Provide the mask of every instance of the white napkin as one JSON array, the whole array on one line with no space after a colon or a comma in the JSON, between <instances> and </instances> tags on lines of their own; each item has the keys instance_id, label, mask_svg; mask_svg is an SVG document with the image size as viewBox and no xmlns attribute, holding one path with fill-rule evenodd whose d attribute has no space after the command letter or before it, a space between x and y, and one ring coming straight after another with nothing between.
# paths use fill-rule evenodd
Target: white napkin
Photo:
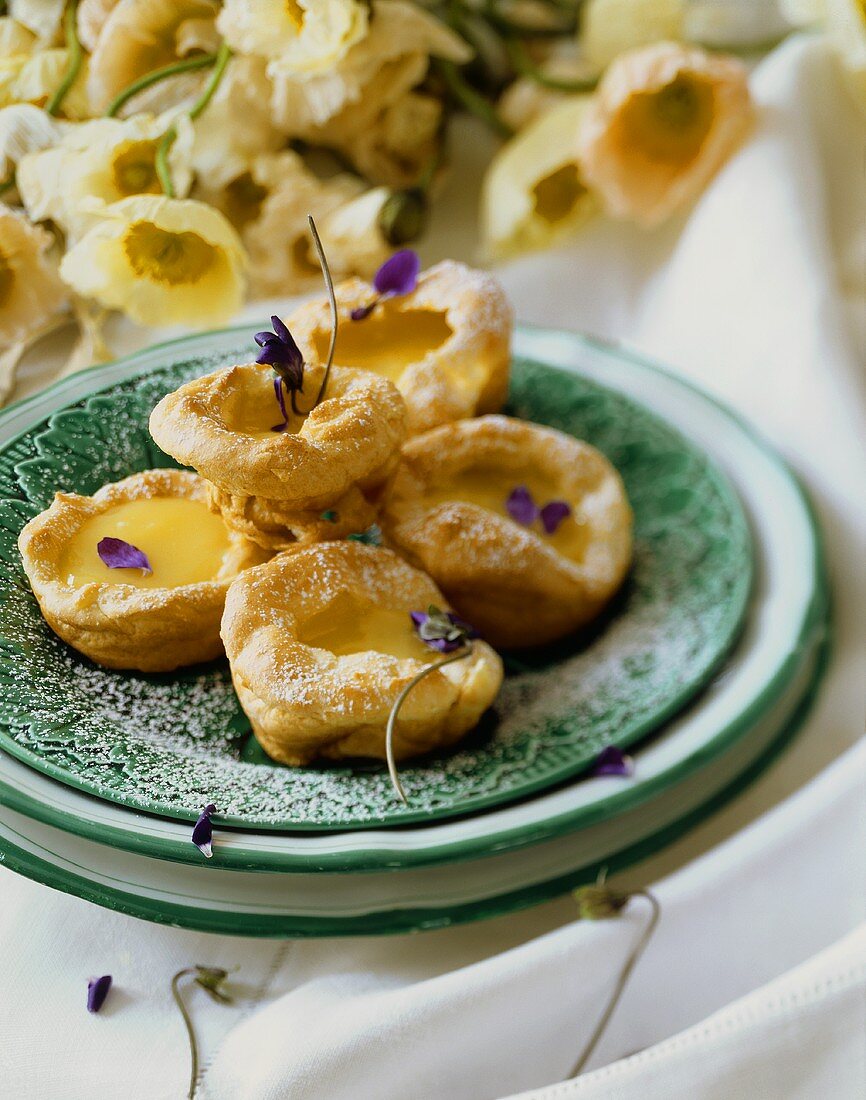
<instances>
[{"instance_id":1,"label":"white napkin","mask_svg":"<svg viewBox=\"0 0 866 1100\"><path fill-rule=\"evenodd\" d=\"M759 130L686 218L654 235L599 221L568 248L517 262L501 273L521 318L626 340L681 369L749 415L795 463L817 495L830 547L838 600L835 659L823 694L800 738L776 765L732 805L627 878L630 883L656 883L665 915L592 1064L601 1066L681 1031L832 943L866 916L864 883L866 748L837 759L862 731L864 647L863 379L860 372L866 316L858 297L866 286L866 195L862 186L866 131L821 43L805 40L782 47L755 71L754 90L762 109ZM183 1031L166 993L172 972L191 961L240 966L242 1003L235 1010L195 1000L196 1021L209 1049L219 1048L203 1079L208 1100L467 1098L485 1100L548 1084L564 1077L588 1033L643 917L637 902L619 922L578 924L569 898L481 925L391 939L272 943L197 935L145 924L58 895L0 870L0 940L6 952L0 979L0 1092L18 1097L175 1098L184 1094L187 1066ZM105 969L114 972L121 988L110 1012L91 1018L83 1012L83 982ZM694 1043L691 1096L706 1097L700 1043ZM826 772L764 818L758 817L826 768Z\"/></svg>"}]
</instances>

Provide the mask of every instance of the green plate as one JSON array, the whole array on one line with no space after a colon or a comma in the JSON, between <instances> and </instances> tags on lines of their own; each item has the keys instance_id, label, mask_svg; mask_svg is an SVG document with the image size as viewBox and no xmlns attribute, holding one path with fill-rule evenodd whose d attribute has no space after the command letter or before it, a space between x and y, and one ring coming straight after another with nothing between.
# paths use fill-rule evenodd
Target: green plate
<instances>
[{"instance_id":1,"label":"green plate","mask_svg":"<svg viewBox=\"0 0 866 1100\"><path fill-rule=\"evenodd\" d=\"M584 771L604 745L630 746L676 712L709 680L730 648L744 619L752 578L752 550L747 522L737 496L714 462L666 422L623 393L525 357L514 360L509 412L584 437L609 456L622 474L635 512L636 554L631 580L597 631L545 652L521 657L519 670L508 677L494 713L457 752L417 762L401 772L410 808L399 805L380 766L289 769L274 765L258 750L233 693L227 669L222 664L162 678L99 669L60 642L45 626L21 568L15 540L25 521L48 504L57 489L91 493L102 484L148 467L173 465L146 433L149 411L162 395L192 376L250 357L246 328L177 341L88 373L85 396L79 376L28 402L25 430L21 431L21 407L0 414L0 746L26 763L63 782L135 809L189 821L204 801L217 802L223 824L280 830L335 830L436 820L519 799Z\"/></svg>"}]
</instances>

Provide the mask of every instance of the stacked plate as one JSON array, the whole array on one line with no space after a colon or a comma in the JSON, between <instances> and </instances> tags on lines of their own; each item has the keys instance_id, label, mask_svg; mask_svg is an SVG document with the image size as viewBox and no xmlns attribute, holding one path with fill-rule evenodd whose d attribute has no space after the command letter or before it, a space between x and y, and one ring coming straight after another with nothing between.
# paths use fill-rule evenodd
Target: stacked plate
<instances>
[{"instance_id":1,"label":"stacked plate","mask_svg":"<svg viewBox=\"0 0 866 1100\"><path fill-rule=\"evenodd\" d=\"M744 786L792 734L820 679L827 638L827 595L818 533L807 502L789 470L740 420L686 383L621 350L563 333L524 329L517 334L509 412L584 438L606 453L622 473L636 516L636 560L626 589L593 632L542 652L508 656L506 683L493 713L457 751L401 769L410 806L397 802L382 766L287 769L268 761L253 739L222 665L174 676L147 676L99 669L64 646L44 625L21 569L15 542L22 525L61 489L88 492L140 469L173 464L148 438L147 415L160 396L191 376L250 357L247 329L187 338L77 376L0 414L0 861L13 870L115 909L187 927L252 935L313 935L405 931L493 915L537 901L660 849ZM216 803L214 858L206 862L190 840L191 825L205 802ZM629 749L636 763L631 777L593 775L593 761L610 744Z\"/></svg>"}]
</instances>

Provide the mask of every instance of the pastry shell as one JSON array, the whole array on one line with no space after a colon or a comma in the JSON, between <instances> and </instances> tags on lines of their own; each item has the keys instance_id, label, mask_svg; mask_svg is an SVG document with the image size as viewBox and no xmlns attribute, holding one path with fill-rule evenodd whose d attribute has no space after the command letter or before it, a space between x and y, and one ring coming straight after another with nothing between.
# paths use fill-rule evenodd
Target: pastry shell
<instances>
[{"instance_id":1,"label":"pastry shell","mask_svg":"<svg viewBox=\"0 0 866 1100\"><path fill-rule=\"evenodd\" d=\"M251 363L225 369L190 381L162 399L150 415L150 432L157 444L180 463L191 466L223 492L238 497L255 496L279 502L284 513L328 509L354 486L369 490L384 481L405 436L405 407L398 391L388 380L367 372L332 369L323 401L307 414L297 432L269 432L260 435L233 428L226 410L241 393L272 388L273 374L270 368ZM301 407L318 392L324 370L318 365L306 368L304 392L299 401ZM274 398L274 419L279 420L279 411Z\"/></svg>"},{"instance_id":2,"label":"pastry shell","mask_svg":"<svg viewBox=\"0 0 866 1100\"><path fill-rule=\"evenodd\" d=\"M632 557L632 515L621 479L611 463L593 447L558 431L496 414L443 426L405 444L401 461L385 493L381 521L388 540L414 564L430 573L455 608L494 645L506 648L539 645L560 637L593 620L622 584ZM513 475L515 487L530 479L533 471L557 486L556 496L570 502L587 535L583 559L578 563L560 553L538 532L479 505L458 500L435 503L427 499L431 489L470 469L486 468Z\"/></svg>"},{"instance_id":3,"label":"pastry shell","mask_svg":"<svg viewBox=\"0 0 866 1100\"><path fill-rule=\"evenodd\" d=\"M375 320L376 313L423 311L442 314L452 334L420 360L405 367L395 383L406 401L408 434L417 434L444 423L500 410L507 396L513 314L503 289L494 277L454 261L443 261L422 274L413 293L383 300L369 320L351 321L351 310L368 305L376 296L375 288L360 278L349 279L337 288L340 328L344 335L350 325L358 332ZM330 315L327 299L321 298L302 305L287 322L304 357L315 361L330 335ZM335 363L340 364L341 341L338 335Z\"/></svg>"},{"instance_id":4,"label":"pastry shell","mask_svg":"<svg viewBox=\"0 0 866 1100\"><path fill-rule=\"evenodd\" d=\"M350 593L381 608L407 612L425 609L432 603L445 607L443 597L431 579L387 549L344 541L301 547L243 575L230 587L222 623L222 635L230 661L235 689L260 743L272 759L298 766L318 758L385 757L385 732L389 713L401 691L424 666L424 661L369 651L340 656L298 640L303 623L327 607L340 593ZM427 675L407 695L395 727L395 756L402 759L454 744L477 723L498 692L503 676L500 658L486 643L476 640L472 654ZM431 649L431 662L440 656Z\"/></svg>"},{"instance_id":5,"label":"pastry shell","mask_svg":"<svg viewBox=\"0 0 866 1100\"><path fill-rule=\"evenodd\" d=\"M259 547L232 532L221 570L213 580L169 588L142 588L116 581L69 586L58 573L66 545L85 522L116 504L164 496L181 497L207 503L207 487L201 478L188 471L160 469L137 473L121 481L104 486L92 496L58 492L50 506L27 523L18 538L23 565L46 622L61 639L98 664L111 668L159 672L214 659L224 652L218 630L226 593L232 580L245 568L261 563L269 556Z\"/></svg>"}]
</instances>

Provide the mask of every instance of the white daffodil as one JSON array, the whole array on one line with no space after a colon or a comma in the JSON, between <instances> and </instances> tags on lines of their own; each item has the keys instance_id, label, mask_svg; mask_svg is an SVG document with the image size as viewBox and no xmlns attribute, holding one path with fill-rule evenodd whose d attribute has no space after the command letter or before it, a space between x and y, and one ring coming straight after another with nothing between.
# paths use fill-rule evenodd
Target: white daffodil
<instances>
[{"instance_id":1,"label":"white daffodil","mask_svg":"<svg viewBox=\"0 0 866 1100\"><path fill-rule=\"evenodd\" d=\"M827 15L827 25L833 42L840 58L846 82L855 100L863 111L866 111L866 0L825 0Z\"/></svg>"},{"instance_id":2,"label":"white daffodil","mask_svg":"<svg viewBox=\"0 0 866 1100\"><path fill-rule=\"evenodd\" d=\"M109 13L101 27L90 60L88 84L90 95L96 111L102 111L116 95L146 73L172 63L181 56L189 24L193 22L199 35L202 30L200 21L213 22L218 10L212 0L120 0Z\"/></svg>"},{"instance_id":3,"label":"white daffodil","mask_svg":"<svg viewBox=\"0 0 866 1100\"><path fill-rule=\"evenodd\" d=\"M394 189L400 189L416 184L426 165L435 154L441 122L443 108L440 100L420 93L409 92L387 107L365 128L347 138L341 149L365 178L377 184L384 184Z\"/></svg>"},{"instance_id":4,"label":"white daffodil","mask_svg":"<svg viewBox=\"0 0 866 1100\"><path fill-rule=\"evenodd\" d=\"M363 0L225 0L218 22L218 28L229 45L238 52L278 61L284 71L299 74L306 74L329 71L341 61L351 47L364 38L368 27L368 4Z\"/></svg>"},{"instance_id":5,"label":"white daffodil","mask_svg":"<svg viewBox=\"0 0 866 1100\"><path fill-rule=\"evenodd\" d=\"M612 216L635 221L649 228L660 223L696 197L748 132L754 115L744 66L734 59L667 42L624 53L608 68L584 118L578 142L578 153L584 177Z\"/></svg>"},{"instance_id":6,"label":"white daffodil","mask_svg":"<svg viewBox=\"0 0 866 1100\"><path fill-rule=\"evenodd\" d=\"M0 203L0 348L12 345L24 340L38 329L64 305L66 292L48 252L53 242L52 236L42 228L31 224L21 212Z\"/></svg>"},{"instance_id":7,"label":"white daffodil","mask_svg":"<svg viewBox=\"0 0 866 1100\"><path fill-rule=\"evenodd\" d=\"M616 57L627 50L657 42L681 39L683 34L686 0L589 0L582 12L580 44L587 59L597 70L603 69Z\"/></svg>"},{"instance_id":8,"label":"white daffodil","mask_svg":"<svg viewBox=\"0 0 866 1100\"><path fill-rule=\"evenodd\" d=\"M0 21L0 60L18 56L27 57L32 53L36 45L37 39L35 35L22 24L8 16L1 16Z\"/></svg>"},{"instance_id":9,"label":"white daffodil","mask_svg":"<svg viewBox=\"0 0 866 1100\"><path fill-rule=\"evenodd\" d=\"M52 220L74 240L89 227L101 207L134 195L160 194L162 190L156 168L156 156L161 140L174 121L177 135L168 153L168 164L176 195L185 196L191 184L192 125L184 115L176 119L168 114L155 119L139 115L129 119L97 119L67 127L65 134L56 146L23 157L18 166L17 187L23 203L33 221Z\"/></svg>"},{"instance_id":10,"label":"white daffodil","mask_svg":"<svg viewBox=\"0 0 866 1100\"><path fill-rule=\"evenodd\" d=\"M90 52L94 50L100 33L112 10L117 6L118 0L79 0L76 16L78 37L84 47Z\"/></svg>"},{"instance_id":11,"label":"white daffodil","mask_svg":"<svg viewBox=\"0 0 866 1100\"><path fill-rule=\"evenodd\" d=\"M385 239L379 226L379 218L383 207L392 193L388 187L378 187L369 190L339 206L321 220L318 227L331 268L344 278L355 275L370 279L393 251Z\"/></svg>"},{"instance_id":12,"label":"white daffodil","mask_svg":"<svg viewBox=\"0 0 866 1100\"><path fill-rule=\"evenodd\" d=\"M182 323L203 327L229 319L243 303L246 257L236 231L219 211L195 200L179 200L147 195L128 198L104 208L92 228L64 255L59 271L65 283L82 297L94 299L106 308L120 310L137 323L150 326Z\"/></svg>"},{"instance_id":13,"label":"white daffodil","mask_svg":"<svg viewBox=\"0 0 866 1100\"><path fill-rule=\"evenodd\" d=\"M328 71L300 78L280 61L272 61L267 70L274 84L273 109L275 122L288 134L338 146L365 127L387 107L420 82L426 74L431 55L460 63L470 60L471 51L464 41L439 20L407 0L373 0L368 33L350 49L339 63Z\"/></svg>"},{"instance_id":14,"label":"white daffodil","mask_svg":"<svg viewBox=\"0 0 866 1100\"><path fill-rule=\"evenodd\" d=\"M290 151L256 157L247 171L229 184L220 195L211 197L239 229L250 260L250 283L253 296L269 296L303 290L320 281L321 273L309 236L308 215L312 214L320 227L329 214L359 193L363 185L356 177L344 173L323 181L309 171L300 157ZM334 268L334 276L339 277L344 273Z\"/></svg>"},{"instance_id":15,"label":"white daffodil","mask_svg":"<svg viewBox=\"0 0 866 1100\"><path fill-rule=\"evenodd\" d=\"M52 48L35 52L25 60L9 90L12 102L24 102L43 107L61 85L69 69L70 53L66 48ZM62 113L67 119L80 120L91 116L92 112L87 89L87 63L85 59L74 82L63 100Z\"/></svg>"},{"instance_id":16,"label":"white daffodil","mask_svg":"<svg viewBox=\"0 0 866 1100\"><path fill-rule=\"evenodd\" d=\"M577 135L589 104L588 96L571 97L556 105L505 144L490 164L483 185L481 212L482 230L486 248L492 255L505 256L548 246L576 229L592 215L597 206L584 181L576 153Z\"/></svg>"},{"instance_id":17,"label":"white daffodil","mask_svg":"<svg viewBox=\"0 0 866 1100\"><path fill-rule=\"evenodd\" d=\"M285 144L285 137L273 124L269 107L271 86L265 71L266 64L261 58L238 56L233 57L214 96L208 105L206 115L196 123L192 157L193 168L200 178L206 179L209 188L218 188L242 174L255 155L276 151Z\"/></svg>"},{"instance_id":18,"label":"white daffodil","mask_svg":"<svg viewBox=\"0 0 866 1100\"><path fill-rule=\"evenodd\" d=\"M60 141L65 127L41 109L29 104L17 104L0 108L0 181L8 180L13 176L19 163L27 154L48 148Z\"/></svg>"},{"instance_id":19,"label":"white daffodil","mask_svg":"<svg viewBox=\"0 0 866 1100\"><path fill-rule=\"evenodd\" d=\"M782 14L788 22L795 26L809 26L823 22L828 17L828 0L779 0L779 8Z\"/></svg>"},{"instance_id":20,"label":"white daffodil","mask_svg":"<svg viewBox=\"0 0 866 1100\"><path fill-rule=\"evenodd\" d=\"M59 41L61 24L65 8L65 0L9 0L8 6L9 14L13 19L32 32L39 42L40 46L51 46Z\"/></svg>"}]
</instances>

